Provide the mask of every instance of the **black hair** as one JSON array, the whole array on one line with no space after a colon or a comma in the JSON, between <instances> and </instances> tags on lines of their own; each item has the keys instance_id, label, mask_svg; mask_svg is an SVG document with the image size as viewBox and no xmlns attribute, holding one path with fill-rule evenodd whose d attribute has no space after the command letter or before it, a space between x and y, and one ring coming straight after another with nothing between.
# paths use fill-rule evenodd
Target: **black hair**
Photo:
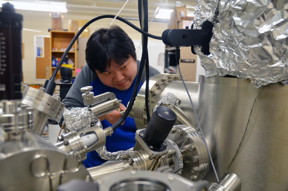
<instances>
[{"instance_id":1,"label":"black hair","mask_svg":"<svg viewBox=\"0 0 288 191\"><path fill-rule=\"evenodd\" d=\"M120 65L124 63L130 56L136 60L136 55L134 43L131 39L120 27L116 26L112 26L112 27L108 29L104 28L98 30L93 33L88 40L86 47L86 61L91 70L93 71L97 70L103 73L107 67L110 67L112 59L115 62Z\"/></svg>"}]
</instances>

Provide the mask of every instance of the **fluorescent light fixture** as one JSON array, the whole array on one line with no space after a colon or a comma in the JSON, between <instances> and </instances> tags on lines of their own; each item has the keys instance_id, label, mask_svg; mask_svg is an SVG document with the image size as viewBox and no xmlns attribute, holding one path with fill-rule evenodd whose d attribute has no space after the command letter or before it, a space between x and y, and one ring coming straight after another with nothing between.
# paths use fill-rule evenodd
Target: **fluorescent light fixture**
<instances>
[{"instance_id":1,"label":"fluorescent light fixture","mask_svg":"<svg viewBox=\"0 0 288 191\"><path fill-rule=\"evenodd\" d=\"M62 2L44 1L31 1L27 2L23 1L4 1L0 0L0 7L2 7L2 4L8 2L12 4L13 4L15 9L23 10L38 11L50 12L65 13L67 12L66 3L67 2Z\"/></svg>"},{"instance_id":2,"label":"fluorescent light fixture","mask_svg":"<svg viewBox=\"0 0 288 191\"><path fill-rule=\"evenodd\" d=\"M159 8L157 11L156 16L155 14L155 18L162 19L169 19L171 18L171 14L173 11L173 9L169 9Z\"/></svg>"},{"instance_id":3,"label":"fluorescent light fixture","mask_svg":"<svg viewBox=\"0 0 288 191\"><path fill-rule=\"evenodd\" d=\"M35 32L40 33L43 31L33 29L25 28L23 28L23 30L31 32Z\"/></svg>"}]
</instances>

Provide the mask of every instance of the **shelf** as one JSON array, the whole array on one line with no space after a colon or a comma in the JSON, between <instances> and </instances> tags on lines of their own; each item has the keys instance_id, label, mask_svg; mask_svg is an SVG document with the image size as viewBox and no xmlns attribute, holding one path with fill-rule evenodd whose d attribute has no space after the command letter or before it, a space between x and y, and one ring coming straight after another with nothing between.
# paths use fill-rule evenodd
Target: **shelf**
<instances>
[{"instance_id":1,"label":"shelf","mask_svg":"<svg viewBox=\"0 0 288 191\"><path fill-rule=\"evenodd\" d=\"M65 51L58 50L60 51L56 50L53 50L50 52L55 53L64 53L66 51L64 50ZM71 53L75 54L77 52L73 51L69 51L68 53Z\"/></svg>"},{"instance_id":2,"label":"shelf","mask_svg":"<svg viewBox=\"0 0 288 191\"><path fill-rule=\"evenodd\" d=\"M50 66L50 73L52 74L56 67L52 67L51 62L52 64L52 58L54 58L58 60L58 62L59 62L70 43L76 34L75 32L61 31L51 31L50 34L50 57L51 61ZM78 57L77 50L77 41L76 41L71 48L67 55L69 60L70 58L73 63L74 63L73 70L73 75L75 78L75 66L77 66ZM58 71L56 79L60 79L60 75Z\"/></svg>"},{"instance_id":3,"label":"shelf","mask_svg":"<svg viewBox=\"0 0 288 191\"><path fill-rule=\"evenodd\" d=\"M51 67L52 70L55 70L57 68L55 67ZM74 70L75 70L75 67L71 68Z\"/></svg>"}]
</instances>

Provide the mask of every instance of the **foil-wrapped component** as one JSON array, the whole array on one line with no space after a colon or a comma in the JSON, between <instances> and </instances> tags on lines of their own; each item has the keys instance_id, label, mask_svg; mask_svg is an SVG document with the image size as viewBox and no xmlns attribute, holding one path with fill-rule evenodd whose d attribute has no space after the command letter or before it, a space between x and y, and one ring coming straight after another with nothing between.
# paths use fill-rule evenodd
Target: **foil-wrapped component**
<instances>
[{"instance_id":1,"label":"foil-wrapped component","mask_svg":"<svg viewBox=\"0 0 288 191\"><path fill-rule=\"evenodd\" d=\"M134 148L131 148L127 150L122 150L115 152L111 152L107 151L107 150L106 146L102 146L104 147L97 148L96 150L100 157L105 160L112 161L118 160L122 160L126 158L127 158L128 155L134 152L133 149Z\"/></svg>"},{"instance_id":2,"label":"foil-wrapped component","mask_svg":"<svg viewBox=\"0 0 288 191\"><path fill-rule=\"evenodd\" d=\"M206 20L212 21L214 25L213 34L210 44L210 55L207 56L201 53L200 49L196 49L206 73L206 77L223 76L230 75L245 79L250 79L252 83L258 87L273 83L280 82L288 79L288 0L282 0L218 0L211 1L205 0L198 0L198 4L196 10L194 28L200 29L202 23Z\"/></svg>"},{"instance_id":3,"label":"foil-wrapped component","mask_svg":"<svg viewBox=\"0 0 288 191\"><path fill-rule=\"evenodd\" d=\"M75 107L68 110L65 107L63 115L66 126L67 129L71 131L80 131L84 129L90 128L92 124L98 121L95 115L86 107L80 108L82 107Z\"/></svg>"}]
</instances>

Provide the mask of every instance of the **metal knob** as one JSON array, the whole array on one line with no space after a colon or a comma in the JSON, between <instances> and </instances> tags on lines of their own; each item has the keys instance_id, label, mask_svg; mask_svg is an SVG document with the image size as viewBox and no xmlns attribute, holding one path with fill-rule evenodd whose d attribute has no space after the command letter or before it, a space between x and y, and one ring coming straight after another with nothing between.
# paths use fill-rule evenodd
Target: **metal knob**
<instances>
[{"instance_id":1,"label":"metal knob","mask_svg":"<svg viewBox=\"0 0 288 191\"><path fill-rule=\"evenodd\" d=\"M93 87L91 86L86 86L84 87L83 87L79 90L83 93L88 94L90 93L91 90L92 92Z\"/></svg>"}]
</instances>

